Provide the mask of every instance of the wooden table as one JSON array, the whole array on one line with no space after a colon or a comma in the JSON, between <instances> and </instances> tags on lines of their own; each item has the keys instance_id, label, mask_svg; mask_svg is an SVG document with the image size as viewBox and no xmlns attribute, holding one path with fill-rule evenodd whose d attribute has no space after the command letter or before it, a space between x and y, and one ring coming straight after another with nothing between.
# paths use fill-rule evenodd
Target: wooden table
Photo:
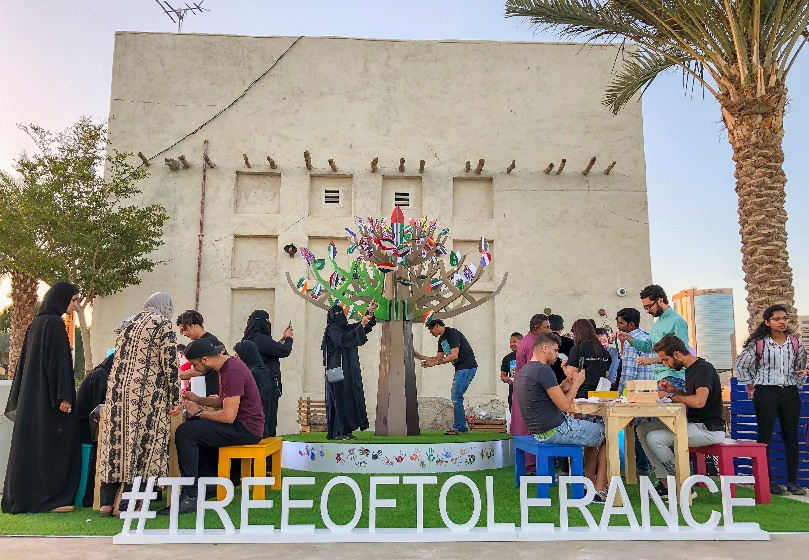
<instances>
[{"instance_id":1,"label":"wooden table","mask_svg":"<svg viewBox=\"0 0 809 560\"><path fill-rule=\"evenodd\" d=\"M630 484L638 484L635 459L635 439L634 418L655 417L674 433L675 475L678 493L683 482L690 474L686 411L685 405L673 403L639 404L635 403L575 401L571 412L575 413L601 416L605 422L608 481L614 476L620 476L620 459L618 441L619 433L624 429L626 482ZM621 499L619 494L615 500Z\"/></svg>"}]
</instances>

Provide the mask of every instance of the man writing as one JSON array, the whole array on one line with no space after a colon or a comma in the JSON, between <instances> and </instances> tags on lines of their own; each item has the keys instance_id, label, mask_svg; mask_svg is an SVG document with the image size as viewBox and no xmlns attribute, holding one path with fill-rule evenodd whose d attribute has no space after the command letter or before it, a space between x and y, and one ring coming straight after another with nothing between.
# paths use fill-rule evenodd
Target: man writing
<instances>
[{"instance_id":1,"label":"man writing","mask_svg":"<svg viewBox=\"0 0 809 560\"><path fill-rule=\"evenodd\" d=\"M468 432L464 406L464 395L475 375L477 368L477 364L474 353L465 336L459 330L448 327L440 320L431 320L426 325L430 333L435 337L439 338L437 355L433 357L425 356L414 350L415 358L422 360L422 367L432 367L448 363L453 363L455 370L451 392L451 397L454 407L454 418L453 427L447 431L444 435L455 435Z\"/></svg>"},{"instance_id":2,"label":"man writing","mask_svg":"<svg viewBox=\"0 0 809 560\"><path fill-rule=\"evenodd\" d=\"M571 410L579 388L585 380L584 370L575 370L560 386L550 365L558 358L559 337L555 334L539 333L535 338L532 358L521 370L515 381L515 396L529 430L540 443L582 445L585 449L585 475L592 480L597 491L594 503L604 503L607 495L606 450L604 444L604 430L601 424L572 418L565 414Z\"/></svg>"},{"instance_id":3,"label":"man writing","mask_svg":"<svg viewBox=\"0 0 809 560\"><path fill-rule=\"evenodd\" d=\"M720 379L713 365L690 354L684 342L673 334L666 334L653 348L666 366L676 370L685 369L685 389L681 390L665 379L661 381L659 394L661 398L670 397L673 402L686 405L688 447L698 447L720 443L725 438L725 427L722 415L722 400ZM672 447L674 443L674 435L661 421L643 422L637 428L638 436L650 461L654 465L658 481L656 488L661 497L668 498L668 492L666 478L668 474L675 475L675 457Z\"/></svg>"},{"instance_id":4,"label":"man writing","mask_svg":"<svg viewBox=\"0 0 809 560\"><path fill-rule=\"evenodd\" d=\"M211 371L218 372L219 394L203 398L190 392L184 393L184 405L188 420L176 429L175 439L181 476L194 478L194 485L185 487L179 505L179 514L196 511L197 491L196 480L200 474L200 463L205 474L216 473L216 456L218 448L227 446L256 444L262 439L264 427L264 415L260 395L250 370L240 359L225 355L223 346L214 346L206 337L192 341L186 348L186 357L196 370L206 374ZM161 514L169 514L169 508L160 511ZM203 410L203 406L214 410Z\"/></svg>"}]
</instances>

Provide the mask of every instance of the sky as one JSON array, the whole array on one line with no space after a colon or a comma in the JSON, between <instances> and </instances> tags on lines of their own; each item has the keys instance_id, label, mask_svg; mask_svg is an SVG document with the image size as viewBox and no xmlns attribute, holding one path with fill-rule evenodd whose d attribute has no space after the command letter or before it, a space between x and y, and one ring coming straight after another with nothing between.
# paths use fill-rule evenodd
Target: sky
<instances>
[{"instance_id":1,"label":"sky","mask_svg":"<svg viewBox=\"0 0 809 560\"><path fill-rule=\"evenodd\" d=\"M643 97L643 108L653 281L665 287L670 296L683 288L734 288L737 333L743 336L747 316L741 258L733 161L717 103L698 89L685 92L679 72L658 77ZM68 127L82 115L104 118L108 115L114 31L176 32L176 27L153 0L0 0L0 66L4 73L0 96L0 168L9 170L22 149L33 149L28 138L16 128L16 123L36 123L54 131ZM187 17L182 32L269 36L341 36L401 39L453 39L509 41L560 40L553 34L538 35L522 21L504 17L503 0L278 0L205 0L204 6L212 11ZM805 49L788 78L790 101L787 108L784 142L790 260L794 275L798 311L809 315L809 222L803 214L809 206L808 176L809 112L809 49ZM0 286L0 308L6 304L7 284Z\"/></svg>"}]
</instances>

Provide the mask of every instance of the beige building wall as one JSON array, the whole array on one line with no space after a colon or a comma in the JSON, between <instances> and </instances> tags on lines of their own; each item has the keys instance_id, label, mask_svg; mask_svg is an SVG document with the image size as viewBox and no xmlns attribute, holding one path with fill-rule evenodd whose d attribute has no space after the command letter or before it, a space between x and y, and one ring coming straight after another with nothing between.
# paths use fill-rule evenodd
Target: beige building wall
<instances>
[{"instance_id":1,"label":"beige building wall","mask_svg":"<svg viewBox=\"0 0 809 560\"><path fill-rule=\"evenodd\" d=\"M339 259L346 264L344 228L356 222L354 216L390 216L393 200L407 196L406 217L428 215L451 229L450 247L472 251L482 235L492 242L493 267L474 288L475 296L493 291L504 272L510 275L503 292L492 301L451 321L472 341L480 368L467 394L470 404L506 398L507 387L498 380L499 363L513 331L526 332L531 315L549 307L564 316L568 327L576 317L595 318L602 307L611 321L620 307L638 306L637 292L651 280L641 105L632 102L616 117L600 104L616 58L615 47L564 44L302 38L244 97L196 133L182 139L231 103L294 43L295 38L121 32L116 35L109 123L112 145L119 150L156 156L142 185L142 203L161 203L171 215L164 232L164 244L153 256L160 264L137 285L96 303L92 341L97 356L113 344L113 329L157 289L171 293L178 312L194 306L204 140L215 168L207 170L200 309L207 329L231 346L239 340L249 311L259 307L269 311L277 337L291 319L296 331L294 354L282 362L284 389L279 415L280 433L297 432L295 409L298 396L324 393L320 348L325 312L305 303L290 290L283 274L296 278L310 274L301 257L289 258L282 250L287 243L309 247L321 258L330 239L337 241ZM361 350L367 405L373 423L376 400L379 336L376 332ZM449 365L417 372L420 395L449 396L453 372ZM436 340L417 325L414 345L425 354L435 352ZM189 170L171 171L162 160L184 155L191 164ZM558 167L563 157L568 161L562 175L542 173L551 161ZM599 159L588 177L581 173L592 155ZM304 167L304 150L311 152L313 170ZM379 157L379 173L369 171L372 158ZM609 176L602 172L613 159L618 163ZM482 157L486 165L478 176L473 169ZM331 171L327 159L334 158L339 172ZM615 295L619 287L628 290L627 298ZM400 157L406 160L404 174L398 170ZM271 171L266 156L278 163ZM512 159L517 169L505 173Z\"/></svg>"}]
</instances>

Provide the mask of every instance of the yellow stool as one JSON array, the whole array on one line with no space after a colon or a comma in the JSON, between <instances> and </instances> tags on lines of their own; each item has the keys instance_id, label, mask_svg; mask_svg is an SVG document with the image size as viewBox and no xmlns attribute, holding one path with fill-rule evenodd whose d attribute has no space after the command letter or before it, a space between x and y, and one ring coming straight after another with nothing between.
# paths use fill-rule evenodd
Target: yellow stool
<instances>
[{"instance_id":1,"label":"yellow stool","mask_svg":"<svg viewBox=\"0 0 809 560\"><path fill-rule=\"evenodd\" d=\"M273 490L281 490L281 467L282 437L270 437L262 440L258 443L251 445L231 446L219 448L218 476L222 478L229 478L231 461L237 459L241 460L241 478L250 477L250 462L253 461L253 477L266 477L266 463L267 457L272 457L272 475L274 479ZM253 500L265 500L265 486L253 486ZM225 489L221 486L217 486L217 499L221 501L225 498Z\"/></svg>"}]
</instances>

